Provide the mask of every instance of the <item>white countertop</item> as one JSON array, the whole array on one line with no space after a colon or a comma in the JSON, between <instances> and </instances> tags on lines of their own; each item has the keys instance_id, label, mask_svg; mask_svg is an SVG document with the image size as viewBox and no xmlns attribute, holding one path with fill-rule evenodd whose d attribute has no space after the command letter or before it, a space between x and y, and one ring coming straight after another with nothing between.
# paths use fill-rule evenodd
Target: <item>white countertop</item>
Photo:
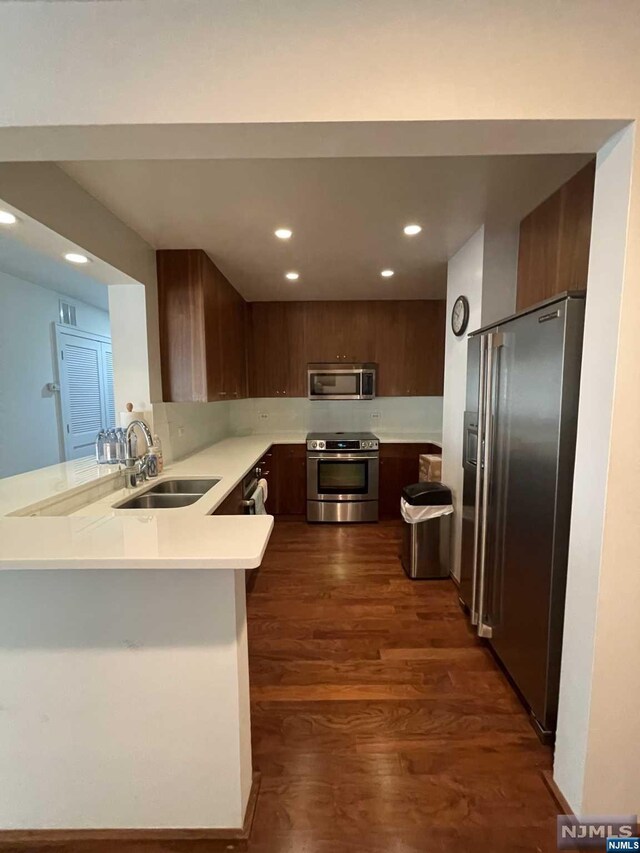
<instances>
[{"instance_id":1,"label":"white countertop","mask_svg":"<svg viewBox=\"0 0 640 853\"><path fill-rule=\"evenodd\" d=\"M139 513L107 517L21 517L0 520L0 569L92 570L99 569L119 570L128 569L252 569L260 566L273 526L273 516L223 516L183 515L178 510L157 514Z\"/></svg>"},{"instance_id":2,"label":"white countertop","mask_svg":"<svg viewBox=\"0 0 640 853\"><path fill-rule=\"evenodd\" d=\"M228 438L165 468L159 480L180 477L219 478L219 482L197 501L187 507L155 510L115 510L114 505L150 488L149 481L136 490L114 490L67 516L24 517L25 508L35 510L56 499L61 500L98 486L108 485L108 479L122 476L106 466L99 466L87 459L55 466L0 481L0 513L23 511L23 517L0 517L0 569L185 569L250 569L259 566L273 527L273 516L215 516L211 515L272 444L303 443L307 433L292 432ZM439 434L378 433L382 443L429 442L440 445Z\"/></svg>"},{"instance_id":3,"label":"white countertop","mask_svg":"<svg viewBox=\"0 0 640 853\"><path fill-rule=\"evenodd\" d=\"M28 507L36 510L54 500L74 495L93 488L98 483L113 480L122 475L118 470L106 465L98 465L92 456L50 466L5 478L0 478L0 516L5 516Z\"/></svg>"}]
</instances>

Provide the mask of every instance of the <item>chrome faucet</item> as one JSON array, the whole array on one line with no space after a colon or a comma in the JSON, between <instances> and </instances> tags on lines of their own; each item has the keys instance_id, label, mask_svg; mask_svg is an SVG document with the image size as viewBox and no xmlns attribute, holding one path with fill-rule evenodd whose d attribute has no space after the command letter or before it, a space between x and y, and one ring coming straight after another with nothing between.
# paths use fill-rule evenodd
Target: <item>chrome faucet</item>
<instances>
[{"instance_id":1,"label":"chrome faucet","mask_svg":"<svg viewBox=\"0 0 640 853\"><path fill-rule=\"evenodd\" d=\"M146 423L141 420L137 419L130 422L127 428L125 436L125 446L126 454L124 462L125 468L125 484L127 488L135 488L143 480L147 478L147 474L149 457L149 452L153 444L153 437ZM139 426L145 438L147 447L146 451L142 457L136 456L133 450L133 444L135 440L135 435L133 431L135 426Z\"/></svg>"}]
</instances>

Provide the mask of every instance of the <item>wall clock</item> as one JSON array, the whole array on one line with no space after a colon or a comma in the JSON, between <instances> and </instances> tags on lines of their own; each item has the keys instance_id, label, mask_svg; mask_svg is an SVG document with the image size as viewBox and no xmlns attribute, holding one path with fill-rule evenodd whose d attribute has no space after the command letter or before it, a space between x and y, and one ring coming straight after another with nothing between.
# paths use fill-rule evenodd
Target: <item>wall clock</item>
<instances>
[{"instance_id":1,"label":"wall clock","mask_svg":"<svg viewBox=\"0 0 640 853\"><path fill-rule=\"evenodd\" d=\"M456 336L461 336L465 331L467 327L469 319L469 303L466 297L462 295L455 300L451 315L451 326L452 330Z\"/></svg>"}]
</instances>

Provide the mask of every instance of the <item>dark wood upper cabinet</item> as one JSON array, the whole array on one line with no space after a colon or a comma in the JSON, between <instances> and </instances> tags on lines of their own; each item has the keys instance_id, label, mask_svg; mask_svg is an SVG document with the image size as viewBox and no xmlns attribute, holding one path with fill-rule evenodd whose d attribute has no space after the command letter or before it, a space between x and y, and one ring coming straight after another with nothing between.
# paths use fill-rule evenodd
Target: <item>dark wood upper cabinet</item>
<instances>
[{"instance_id":1,"label":"dark wood upper cabinet","mask_svg":"<svg viewBox=\"0 0 640 853\"><path fill-rule=\"evenodd\" d=\"M163 400L176 402L229 400L247 397L306 397L306 368L309 362L376 362L378 366L378 396L441 396L443 389L445 322L445 302L436 300L393 301L245 302L203 250L160 250L157 255Z\"/></svg>"},{"instance_id":2,"label":"dark wood upper cabinet","mask_svg":"<svg viewBox=\"0 0 640 853\"><path fill-rule=\"evenodd\" d=\"M375 360L378 364L378 396L441 396L443 392L445 332L445 302L441 300L416 300L372 303L375 338Z\"/></svg>"},{"instance_id":3,"label":"dark wood upper cabinet","mask_svg":"<svg viewBox=\"0 0 640 853\"><path fill-rule=\"evenodd\" d=\"M249 392L253 397L306 396L306 367L309 362L376 362L378 366L378 396L442 396L444 369L445 302L438 300L411 301L253 302L250 307Z\"/></svg>"},{"instance_id":4,"label":"dark wood upper cabinet","mask_svg":"<svg viewBox=\"0 0 640 853\"><path fill-rule=\"evenodd\" d=\"M253 397L272 397L305 396L306 364L304 350L304 303L270 302L253 302L249 306L249 395Z\"/></svg>"},{"instance_id":5,"label":"dark wood upper cabinet","mask_svg":"<svg viewBox=\"0 0 640 853\"><path fill-rule=\"evenodd\" d=\"M164 401L177 402L202 402L245 397L247 393L246 346L246 303L203 250L162 250L157 252L157 265L161 362Z\"/></svg>"},{"instance_id":6,"label":"dark wood upper cabinet","mask_svg":"<svg viewBox=\"0 0 640 853\"><path fill-rule=\"evenodd\" d=\"M596 161L592 160L558 190L523 219L520 225L520 239L518 259L517 310L521 310L567 290L584 290L587 286L587 281Z\"/></svg>"},{"instance_id":7,"label":"dark wood upper cabinet","mask_svg":"<svg viewBox=\"0 0 640 853\"><path fill-rule=\"evenodd\" d=\"M316 301L304 303L304 344L307 362L370 362L375 360L375 330L372 321L372 303L360 301Z\"/></svg>"}]
</instances>

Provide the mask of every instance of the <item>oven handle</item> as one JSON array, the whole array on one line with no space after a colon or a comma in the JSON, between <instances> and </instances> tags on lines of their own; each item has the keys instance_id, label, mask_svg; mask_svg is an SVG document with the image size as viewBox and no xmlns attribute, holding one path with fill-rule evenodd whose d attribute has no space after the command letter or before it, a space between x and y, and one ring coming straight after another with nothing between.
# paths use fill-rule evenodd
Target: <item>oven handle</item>
<instances>
[{"instance_id":1,"label":"oven handle","mask_svg":"<svg viewBox=\"0 0 640 853\"><path fill-rule=\"evenodd\" d=\"M314 461L374 461L379 459L379 455L350 454L346 454L338 452L327 452L327 453L316 455L307 455L307 459Z\"/></svg>"}]
</instances>

